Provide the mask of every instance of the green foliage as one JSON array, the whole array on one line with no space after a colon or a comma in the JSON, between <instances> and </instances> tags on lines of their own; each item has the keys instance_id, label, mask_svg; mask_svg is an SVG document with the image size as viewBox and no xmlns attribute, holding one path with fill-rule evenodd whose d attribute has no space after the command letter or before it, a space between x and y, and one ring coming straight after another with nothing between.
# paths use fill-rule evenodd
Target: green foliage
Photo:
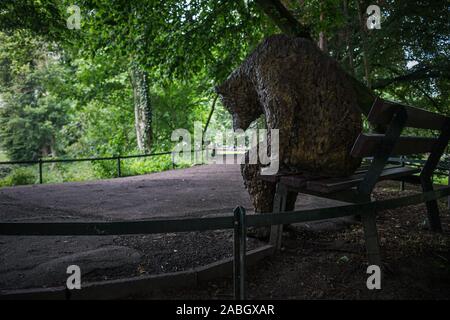
<instances>
[{"instance_id":1,"label":"green foliage","mask_svg":"<svg viewBox=\"0 0 450 320\"><path fill-rule=\"evenodd\" d=\"M0 162L7 161L9 160L8 156L7 156L6 152L0 149Z\"/></svg>"},{"instance_id":2,"label":"green foliage","mask_svg":"<svg viewBox=\"0 0 450 320\"><path fill-rule=\"evenodd\" d=\"M0 92L2 99L0 110L0 143L12 160L34 160L42 156L59 153L63 148L58 142L61 128L68 120L68 114L71 107L71 101L60 94L62 83L69 71L64 67L52 53L53 48L41 39L32 37L24 32L18 32L10 36L0 33L0 73Z\"/></svg>"},{"instance_id":3,"label":"green foliage","mask_svg":"<svg viewBox=\"0 0 450 320\"><path fill-rule=\"evenodd\" d=\"M98 179L113 178L117 177L117 161L113 160L109 161L105 161L43 164L43 183L54 183L71 182L93 180ZM189 163L180 163L174 166L170 155L163 155L153 157L133 159L122 159L121 166L122 176L130 176L139 175L168 170L175 168L184 168L192 165ZM9 168L7 171L5 166L0 167L0 187L34 184L38 182L38 169L36 165L34 166ZM2 178L1 173L4 168L6 173Z\"/></svg>"},{"instance_id":4,"label":"green foliage","mask_svg":"<svg viewBox=\"0 0 450 320\"><path fill-rule=\"evenodd\" d=\"M92 163L92 167L94 171L96 176L100 178L114 178L118 176L118 172L117 161L115 160L107 160L103 161L93 161Z\"/></svg>"},{"instance_id":5,"label":"green foliage","mask_svg":"<svg viewBox=\"0 0 450 320\"><path fill-rule=\"evenodd\" d=\"M72 155L103 156L108 156L121 154L125 154L136 149L135 133L133 124L134 116L131 98L125 94L128 91L113 91L103 100L94 99L85 104L77 114L76 122L78 123L79 137L78 141L72 145L69 149Z\"/></svg>"},{"instance_id":6,"label":"green foliage","mask_svg":"<svg viewBox=\"0 0 450 320\"><path fill-rule=\"evenodd\" d=\"M160 78L176 78L189 79L203 73L215 81L221 81L239 64L242 59L261 39L265 33L272 33L276 30L261 13L254 1L204 0L187 0L111 2L106 0L96 1L79 1L80 6L93 14L86 15L82 26L83 38L80 44L84 50L91 52L103 47L110 55L131 57L138 62L149 72Z\"/></svg>"},{"instance_id":7,"label":"green foliage","mask_svg":"<svg viewBox=\"0 0 450 320\"><path fill-rule=\"evenodd\" d=\"M43 164L43 183L53 183L72 182L92 180L104 178L96 173L93 168L92 164L89 162L77 162L73 163L63 163Z\"/></svg>"},{"instance_id":8,"label":"green foliage","mask_svg":"<svg viewBox=\"0 0 450 320\"><path fill-rule=\"evenodd\" d=\"M1 165L0 168L0 179L1 179L7 176L11 173L12 169L11 166Z\"/></svg>"},{"instance_id":9,"label":"green foliage","mask_svg":"<svg viewBox=\"0 0 450 320\"><path fill-rule=\"evenodd\" d=\"M0 10L0 29L6 32L12 32L18 29L25 29L38 34L44 34L55 39L60 37L65 28L65 21L62 17L64 5L67 0L57 1L23 0L19 1L13 0L2 0Z\"/></svg>"},{"instance_id":10,"label":"green foliage","mask_svg":"<svg viewBox=\"0 0 450 320\"><path fill-rule=\"evenodd\" d=\"M182 163L175 166L172 161L171 155L160 155L143 158L130 158L121 160L121 177L139 175L168 170L175 168L184 168L192 165L189 163ZM114 178L118 176L118 165L116 160L106 160L104 161L93 161L91 168L94 176L98 178Z\"/></svg>"},{"instance_id":11,"label":"green foliage","mask_svg":"<svg viewBox=\"0 0 450 320\"><path fill-rule=\"evenodd\" d=\"M140 175L149 173L162 171L169 170L173 168L171 157L170 155L164 155L162 156L157 156L149 158L143 159L128 159L123 161L123 175L126 176Z\"/></svg>"},{"instance_id":12,"label":"green foliage","mask_svg":"<svg viewBox=\"0 0 450 320\"><path fill-rule=\"evenodd\" d=\"M0 12L0 146L10 160L29 160L41 157L88 157L137 154L133 91L130 72L133 65L148 73L153 139L152 152L171 150L174 144L171 140L172 130L184 128L192 132L195 121L206 122L214 96L213 87L225 79L264 37L279 31L260 9L257 0L154 0L132 1L82 0L75 2L81 9L81 30L70 30L65 26L66 8L74 2L67 0L2 0ZM412 4L406 1L385 1L379 4L383 15L380 30L365 30L366 10L371 1L327 0L282 0L302 23L309 25L315 40L322 34L326 41L326 52L358 79L366 81L383 97L404 102L450 115L449 47L448 2L427 0ZM114 160L91 163L44 165L44 178L46 182L72 181L117 176L117 164ZM122 169L124 176L171 169L171 160L164 157L124 160ZM218 101L209 128L210 132L232 128L230 116ZM13 177L17 169L1 169L9 183L31 180Z\"/></svg>"},{"instance_id":13,"label":"green foliage","mask_svg":"<svg viewBox=\"0 0 450 320\"><path fill-rule=\"evenodd\" d=\"M448 177L440 176L441 175L437 176L439 175L434 175L433 178L433 182L434 184L443 185L448 185Z\"/></svg>"},{"instance_id":14,"label":"green foliage","mask_svg":"<svg viewBox=\"0 0 450 320\"><path fill-rule=\"evenodd\" d=\"M199 121L205 124L211 103L207 93L202 92L197 86L197 81L190 82L176 81L171 82L167 82L159 86L154 86L151 91L153 92L152 98L152 103L154 107L154 132L155 140L158 142L155 151L171 151L175 143L171 141L171 135L174 130L180 128L188 129L193 134L194 122Z\"/></svg>"},{"instance_id":15,"label":"green foliage","mask_svg":"<svg viewBox=\"0 0 450 320\"><path fill-rule=\"evenodd\" d=\"M4 178L0 180L0 187L12 186L21 185L28 185L36 183L37 176L35 170L34 171L31 167L27 167L25 168L18 168L14 169L11 173Z\"/></svg>"}]
</instances>

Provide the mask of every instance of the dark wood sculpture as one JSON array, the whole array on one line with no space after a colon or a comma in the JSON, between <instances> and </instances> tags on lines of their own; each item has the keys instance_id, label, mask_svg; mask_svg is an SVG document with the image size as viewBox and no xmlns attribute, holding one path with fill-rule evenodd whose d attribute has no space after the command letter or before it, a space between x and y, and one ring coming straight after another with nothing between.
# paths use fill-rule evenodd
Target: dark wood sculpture
<instances>
[{"instance_id":1,"label":"dark wood sculpture","mask_svg":"<svg viewBox=\"0 0 450 320\"><path fill-rule=\"evenodd\" d=\"M360 159L351 157L350 150L356 138L362 129L361 113L358 107L352 79L341 69L335 61L320 51L312 41L306 39L284 35L277 35L266 38L229 77L224 83L216 88L221 97L223 103L232 115L234 129L247 129L254 120L264 114L268 129L279 129L280 170L300 171L327 176L343 176L351 174L360 165ZM271 212L275 185L259 179L260 165L243 164L241 169L245 184L252 198L256 212ZM291 194L288 198L287 210L292 209L295 202L295 194Z\"/></svg>"}]
</instances>

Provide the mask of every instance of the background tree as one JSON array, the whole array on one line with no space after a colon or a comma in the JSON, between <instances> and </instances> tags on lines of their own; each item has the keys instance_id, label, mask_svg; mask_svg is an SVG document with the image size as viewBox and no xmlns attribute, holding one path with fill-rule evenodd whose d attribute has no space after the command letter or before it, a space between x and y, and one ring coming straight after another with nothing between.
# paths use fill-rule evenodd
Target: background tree
<instances>
[{"instance_id":1,"label":"background tree","mask_svg":"<svg viewBox=\"0 0 450 320\"><path fill-rule=\"evenodd\" d=\"M6 37L16 37L14 42L9 42L12 49L2 50L2 71L1 95L4 105L0 117L4 128L0 143L13 158L26 158L49 154L65 155L107 155L171 149L170 130L181 127L192 129L195 119L207 123L214 96L212 88L223 81L244 59L265 36L282 32L311 38L316 44L321 40L323 51L338 61L355 79L354 85L359 91L359 105L367 112L373 100L372 90L383 97L446 113L449 107L449 10L447 1L426 0L413 2L383 1L378 3L382 11L381 30L367 30L363 22L368 18L365 11L370 1L360 0L206 0L131 1L81 0L77 2L81 10L81 30L70 30L65 26L71 1L3 0L0 4L0 28ZM38 48L42 54L51 56L51 68L43 68L39 64L21 74L11 73L10 64L26 66L28 61L14 58L21 47L34 52L32 40L41 43ZM218 103L211 120L212 126L230 126L230 119ZM40 95L19 95L18 87L25 88L24 76L35 79L28 84L39 88ZM24 136L36 137L37 145L32 147L30 140L18 139L20 130ZM20 41L19 33L27 34L29 41ZM47 76L37 76L45 70ZM16 124L26 120L27 125Z\"/></svg>"},{"instance_id":2,"label":"background tree","mask_svg":"<svg viewBox=\"0 0 450 320\"><path fill-rule=\"evenodd\" d=\"M8 152L11 158L15 160L32 160L51 155L56 156L64 147L60 142L61 131L64 125L68 123L72 105L72 101L66 94L65 86L63 82L70 70L59 62L63 59L59 54L57 47L46 42L42 39L30 36L27 32L23 31L8 35L0 32L0 92L3 102L3 106L0 110L0 143Z\"/></svg>"}]
</instances>

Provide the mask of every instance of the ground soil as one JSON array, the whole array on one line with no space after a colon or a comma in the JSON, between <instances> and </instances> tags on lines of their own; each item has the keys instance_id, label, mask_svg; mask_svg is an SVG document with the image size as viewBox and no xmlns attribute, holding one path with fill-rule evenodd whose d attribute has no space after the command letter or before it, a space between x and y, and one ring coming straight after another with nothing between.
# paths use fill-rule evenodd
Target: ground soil
<instances>
[{"instance_id":1,"label":"ground soil","mask_svg":"<svg viewBox=\"0 0 450 320\"><path fill-rule=\"evenodd\" d=\"M232 257L233 249L233 233L229 230L218 230L220 231L192 232L181 234L172 233L147 236L128 236L118 237L115 241L118 245L131 247L139 251L142 255L142 259L141 263L136 271L132 275L156 274L186 270L212 263L224 258ZM249 238L247 243L249 251L264 245L265 243L256 239Z\"/></svg>"},{"instance_id":2,"label":"ground soil","mask_svg":"<svg viewBox=\"0 0 450 320\"><path fill-rule=\"evenodd\" d=\"M426 211L424 204L380 212L377 222L381 240L385 274L380 292L366 289L367 269L362 229L357 223L340 230L331 226L319 228L306 224L284 234L282 251L247 270L248 298L261 299L448 299L450 294L450 216L444 199L440 204L444 233L435 234L428 231L425 222ZM229 214L236 204L251 205L242 185L238 167L223 167L203 166L152 175L94 182L0 189L0 221L80 221L151 218L174 215L173 207L181 209L180 216L210 216ZM138 236L90 237L0 237L0 289L31 287L21 280L40 265L67 255L80 253L109 246L122 246L136 250L140 255L139 263L133 267L95 270L83 277L83 281L101 280L185 270L231 256L231 233L227 231ZM196 288L161 291L152 295L128 297L151 299L216 299L231 298L232 280L225 277ZM376 187L375 197L379 199L416 193L419 189L407 184L407 191L398 191L398 183L383 183ZM333 203L313 197L300 196L296 204L297 209L332 205ZM264 244L256 239L249 239L249 249ZM46 283L41 286L62 285L59 283Z\"/></svg>"},{"instance_id":3,"label":"ground soil","mask_svg":"<svg viewBox=\"0 0 450 320\"><path fill-rule=\"evenodd\" d=\"M381 290L368 290L366 286L367 277L366 270L367 266L361 225L357 224L339 232L333 231L311 231L305 228L285 234L282 251L248 270L247 275L247 298L252 299L450 299L450 219L445 200L440 202L444 230L443 234L435 234L428 231L425 224L425 205L419 205L381 212L377 220L382 246L384 276ZM211 282L200 287L186 290L169 290L157 293L157 298L180 299L222 299L232 298L232 282L231 277ZM398 183L384 184L377 188L375 195L377 199L413 194L413 190L398 192ZM134 298L156 298L154 295ZM409 190L415 188L408 185Z\"/></svg>"},{"instance_id":4,"label":"ground soil","mask_svg":"<svg viewBox=\"0 0 450 320\"><path fill-rule=\"evenodd\" d=\"M166 218L207 217L222 215L232 215L233 209L238 205L244 206L252 213L251 202L243 183L238 165L204 165L140 176L87 182L25 186L0 189L0 222L107 221ZM0 289L12 289L57 286L64 285L67 263L75 257L101 250L113 249L117 246L134 249L140 256L140 262L122 268L110 267L107 253L104 260L100 258L96 266L90 263L88 268L80 264L81 271L88 269L87 273L82 273L82 280L86 282L186 270L230 257L232 252L232 240L230 231L210 231L210 232L144 235L132 236L67 236L63 237L35 236L0 236ZM337 205L336 201L322 201L316 197L300 196L297 209ZM255 239L249 239L248 248L252 249L265 244ZM49 263L52 267L51 272L58 271L58 275L45 271ZM62 266L55 266L55 262Z\"/></svg>"}]
</instances>

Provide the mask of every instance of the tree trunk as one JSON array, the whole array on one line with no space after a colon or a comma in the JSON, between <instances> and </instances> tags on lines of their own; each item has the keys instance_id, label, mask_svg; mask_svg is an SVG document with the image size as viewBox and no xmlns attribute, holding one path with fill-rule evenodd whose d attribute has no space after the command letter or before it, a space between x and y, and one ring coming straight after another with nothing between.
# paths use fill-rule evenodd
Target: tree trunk
<instances>
[{"instance_id":1,"label":"tree trunk","mask_svg":"<svg viewBox=\"0 0 450 320\"><path fill-rule=\"evenodd\" d=\"M261 8L266 14L280 29L284 33L290 35L294 35L305 38L311 39L309 28L305 26L300 24L296 19L286 8L279 0L255 0Z\"/></svg>"},{"instance_id":2,"label":"tree trunk","mask_svg":"<svg viewBox=\"0 0 450 320\"><path fill-rule=\"evenodd\" d=\"M213 99L210 112L205 125L202 136L202 148L206 147L205 146L205 139L208 128L213 115L218 97L218 95L216 94Z\"/></svg>"},{"instance_id":3,"label":"tree trunk","mask_svg":"<svg viewBox=\"0 0 450 320\"><path fill-rule=\"evenodd\" d=\"M371 88L371 69L368 54L367 42L366 27L366 23L364 20L364 15L363 8L359 0L357 2L358 15L360 26L361 39L363 58L363 62L366 82L367 88Z\"/></svg>"},{"instance_id":4,"label":"tree trunk","mask_svg":"<svg viewBox=\"0 0 450 320\"><path fill-rule=\"evenodd\" d=\"M130 75L133 91L135 119L135 124L137 143L138 147L141 152L147 152L151 150L152 140L152 108L149 93L148 78L148 74L137 66L133 65L130 71Z\"/></svg>"},{"instance_id":5,"label":"tree trunk","mask_svg":"<svg viewBox=\"0 0 450 320\"><path fill-rule=\"evenodd\" d=\"M347 0L343 0L343 11L346 22L345 23L345 41L347 46L348 56L348 65L350 72L352 76L355 74L354 70L353 53L352 34L352 30L350 24L350 18L348 8L348 2Z\"/></svg>"},{"instance_id":6,"label":"tree trunk","mask_svg":"<svg viewBox=\"0 0 450 320\"><path fill-rule=\"evenodd\" d=\"M319 34L319 40L318 45L322 52L327 52L327 43L325 33L324 31L320 31ZM324 19L324 14L322 11L320 14L320 21L323 21Z\"/></svg>"}]
</instances>

